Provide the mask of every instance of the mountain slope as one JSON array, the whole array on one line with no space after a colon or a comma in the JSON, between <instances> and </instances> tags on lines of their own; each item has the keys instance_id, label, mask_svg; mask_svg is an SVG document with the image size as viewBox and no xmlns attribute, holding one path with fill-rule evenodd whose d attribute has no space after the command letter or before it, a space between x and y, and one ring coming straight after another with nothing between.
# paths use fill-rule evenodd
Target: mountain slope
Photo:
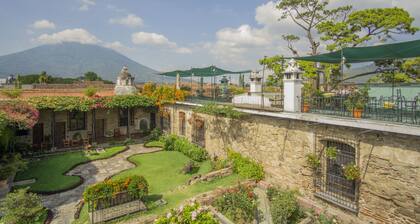
<instances>
[{"instance_id":1,"label":"mountain slope","mask_svg":"<svg viewBox=\"0 0 420 224\"><path fill-rule=\"evenodd\" d=\"M88 71L93 71L100 75L103 79L115 81L119 72L124 65L128 66L129 70L135 77L135 82L158 81L161 79L156 75L156 71L138 63L119 53L113 50L95 45L91 45L75 43L63 43L52 45L44 45L16 53L3 56L0 56L0 76L5 77L11 74L28 74L39 73L45 71L51 75L63 77L77 77L82 75Z\"/></svg>"}]
</instances>

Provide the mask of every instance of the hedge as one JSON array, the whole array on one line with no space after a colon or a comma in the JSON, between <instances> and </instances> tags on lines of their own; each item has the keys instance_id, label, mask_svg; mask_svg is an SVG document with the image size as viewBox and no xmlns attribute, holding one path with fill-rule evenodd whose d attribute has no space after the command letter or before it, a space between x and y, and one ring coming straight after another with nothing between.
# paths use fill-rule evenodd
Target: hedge
<instances>
[{"instance_id":1,"label":"hedge","mask_svg":"<svg viewBox=\"0 0 420 224\"><path fill-rule=\"evenodd\" d=\"M164 137L164 145L163 149L167 151L178 151L182 153L193 160L199 162L206 160L208 157L208 155L205 149L201 147L189 142L186 138L179 137L175 135L169 135Z\"/></svg>"},{"instance_id":2,"label":"hedge","mask_svg":"<svg viewBox=\"0 0 420 224\"><path fill-rule=\"evenodd\" d=\"M233 150L229 149L228 152L228 159L232 162L233 170L236 173L243 177L258 180L262 180L265 176L264 172L263 167L262 165L249 159L249 158L244 157L239 153L233 151Z\"/></svg>"}]
</instances>

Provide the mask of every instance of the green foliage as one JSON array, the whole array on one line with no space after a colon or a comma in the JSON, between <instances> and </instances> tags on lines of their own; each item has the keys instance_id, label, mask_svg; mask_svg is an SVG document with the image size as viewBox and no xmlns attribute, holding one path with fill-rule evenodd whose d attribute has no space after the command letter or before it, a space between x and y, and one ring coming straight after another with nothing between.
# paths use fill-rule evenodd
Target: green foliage
<instances>
[{"instance_id":1,"label":"green foliage","mask_svg":"<svg viewBox=\"0 0 420 224\"><path fill-rule=\"evenodd\" d=\"M169 135L164 137L164 145L163 149L167 151L179 151L193 160L199 162L206 160L208 157L206 150L201 147L191 143L185 138L176 136L177 135Z\"/></svg>"},{"instance_id":2,"label":"green foliage","mask_svg":"<svg viewBox=\"0 0 420 224\"><path fill-rule=\"evenodd\" d=\"M93 97L98 91L98 89L97 88L93 86L90 86L84 89L84 95L88 97Z\"/></svg>"},{"instance_id":3,"label":"green foliage","mask_svg":"<svg viewBox=\"0 0 420 224\"><path fill-rule=\"evenodd\" d=\"M259 60L259 63L262 65L268 66L266 67L274 72L274 74L268 76L266 84L269 86L281 86L283 78L285 65L285 60L283 56L276 55L276 56L271 57L267 57Z\"/></svg>"},{"instance_id":4,"label":"green foliage","mask_svg":"<svg viewBox=\"0 0 420 224\"><path fill-rule=\"evenodd\" d=\"M214 219L212 213L198 204L194 202L193 204L182 206L178 210L173 209L165 216L167 217L162 217L156 220L153 224L218 224L219 222Z\"/></svg>"},{"instance_id":5,"label":"green foliage","mask_svg":"<svg viewBox=\"0 0 420 224\"><path fill-rule=\"evenodd\" d=\"M242 94L246 92L246 89L242 87L239 87L235 85L230 85L229 88L229 92L234 95L237 95Z\"/></svg>"},{"instance_id":6,"label":"green foliage","mask_svg":"<svg viewBox=\"0 0 420 224\"><path fill-rule=\"evenodd\" d=\"M361 172L359 167L353 163L351 163L344 166L343 171L344 175L347 180L356 180L360 179L361 175Z\"/></svg>"},{"instance_id":7,"label":"green foliage","mask_svg":"<svg viewBox=\"0 0 420 224\"><path fill-rule=\"evenodd\" d=\"M310 167L314 169L318 168L320 165L321 164L320 159L315 153L310 153L312 154L307 154L306 156L307 162Z\"/></svg>"},{"instance_id":8,"label":"green foliage","mask_svg":"<svg viewBox=\"0 0 420 224\"><path fill-rule=\"evenodd\" d=\"M226 168L230 165L229 160L225 159L215 158L211 160L211 161L212 170L219 170L225 168Z\"/></svg>"},{"instance_id":9,"label":"green foliage","mask_svg":"<svg viewBox=\"0 0 420 224\"><path fill-rule=\"evenodd\" d=\"M243 157L241 154L234 151L230 149L228 149L228 158L231 163L232 163L233 169L234 172L245 178L260 180L264 179L265 173L264 175L264 170L262 165L249 159L250 158Z\"/></svg>"},{"instance_id":10,"label":"green foliage","mask_svg":"<svg viewBox=\"0 0 420 224\"><path fill-rule=\"evenodd\" d=\"M6 128L8 124L8 121L7 116L4 112L0 111L0 136L2 136L3 132Z\"/></svg>"},{"instance_id":11,"label":"green foliage","mask_svg":"<svg viewBox=\"0 0 420 224\"><path fill-rule=\"evenodd\" d=\"M281 190L274 188L268 188L267 195L270 202L270 209L272 217L274 223L297 223L304 215L298 204L296 196L297 192L289 190Z\"/></svg>"},{"instance_id":12,"label":"green foliage","mask_svg":"<svg viewBox=\"0 0 420 224\"><path fill-rule=\"evenodd\" d=\"M162 131L158 128L154 128L151 132L149 136L149 140L152 141L158 141L162 135Z\"/></svg>"},{"instance_id":13,"label":"green foliage","mask_svg":"<svg viewBox=\"0 0 420 224\"><path fill-rule=\"evenodd\" d=\"M30 224L35 223L41 219L45 212L45 208L43 207L42 202L40 197L33 193L28 193L26 189L20 189L6 195L6 199L0 204L0 212L5 215L0 219L0 223L2 220L4 223L17 224Z\"/></svg>"},{"instance_id":14,"label":"green foliage","mask_svg":"<svg viewBox=\"0 0 420 224\"><path fill-rule=\"evenodd\" d=\"M324 36L320 38L324 41L330 41L331 43L326 47L330 50L334 50L350 46L357 46L373 39L374 38L384 41L392 38L392 35L410 34L414 34L420 29L412 25L415 19L406 11L403 8L382 8L364 9L350 13L345 20L336 20L332 19L321 23L317 26L318 31Z\"/></svg>"},{"instance_id":15,"label":"green foliage","mask_svg":"<svg viewBox=\"0 0 420 224\"><path fill-rule=\"evenodd\" d=\"M94 72L90 71L89 71L85 73L83 77L84 80L89 81L101 81L102 79L99 75Z\"/></svg>"},{"instance_id":16,"label":"green foliage","mask_svg":"<svg viewBox=\"0 0 420 224\"><path fill-rule=\"evenodd\" d=\"M190 162L187 162L184 166L181 171L184 174L192 174L197 173L200 167L197 163L193 161L188 161Z\"/></svg>"},{"instance_id":17,"label":"green foliage","mask_svg":"<svg viewBox=\"0 0 420 224\"><path fill-rule=\"evenodd\" d=\"M27 168L27 161L23 160L20 154L5 154L7 155L3 155L0 159L0 180L5 180L12 175L19 171L23 170Z\"/></svg>"},{"instance_id":18,"label":"green foliage","mask_svg":"<svg viewBox=\"0 0 420 224\"><path fill-rule=\"evenodd\" d=\"M155 105L155 101L149 97L145 96L137 95L115 95L117 96L108 97L106 98L104 107L109 108L124 108L143 107L152 107Z\"/></svg>"},{"instance_id":19,"label":"green foliage","mask_svg":"<svg viewBox=\"0 0 420 224\"><path fill-rule=\"evenodd\" d=\"M4 95L9 98L14 99L19 97L22 93L23 92L22 89L16 88L5 88L7 89L3 89L2 88L1 93Z\"/></svg>"},{"instance_id":20,"label":"green foliage","mask_svg":"<svg viewBox=\"0 0 420 224\"><path fill-rule=\"evenodd\" d=\"M86 188L83 194L83 199L84 197L85 202L93 202L96 208L96 203L100 200L105 200L103 201L109 200L115 197L119 193L126 191L129 195L140 198L141 199L148 194L148 183L144 177L136 175L132 175L127 177L115 180L110 179L102 182L97 183Z\"/></svg>"},{"instance_id":21,"label":"green foliage","mask_svg":"<svg viewBox=\"0 0 420 224\"><path fill-rule=\"evenodd\" d=\"M213 202L213 206L219 211L235 223L239 224L243 224L252 223L255 217L256 211L258 210L257 205L257 196L253 193L253 189L250 187L239 186L238 188L227 192Z\"/></svg>"},{"instance_id":22,"label":"green foliage","mask_svg":"<svg viewBox=\"0 0 420 224\"><path fill-rule=\"evenodd\" d=\"M39 110L44 110L65 111L89 111L91 108L92 103L93 105L93 100L87 98L74 96L40 96L36 97L32 97L28 99L28 102Z\"/></svg>"},{"instance_id":23,"label":"green foliage","mask_svg":"<svg viewBox=\"0 0 420 224\"><path fill-rule=\"evenodd\" d=\"M197 113L202 113L212 115L225 117L229 118L236 119L242 118L245 114L245 113L235 110L234 107L230 106L222 105L218 105L214 103L210 103L204 105L200 107L196 107L192 110Z\"/></svg>"},{"instance_id":24,"label":"green foliage","mask_svg":"<svg viewBox=\"0 0 420 224\"><path fill-rule=\"evenodd\" d=\"M368 88L362 88L354 90L353 90L344 102L344 104L349 111L353 111L355 109L363 109L368 101Z\"/></svg>"},{"instance_id":25,"label":"green foliage","mask_svg":"<svg viewBox=\"0 0 420 224\"><path fill-rule=\"evenodd\" d=\"M326 215L321 213L316 219L315 222L315 224L334 224L338 222L333 218L331 218L331 219L326 216Z\"/></svg>"},{"instance_id":26,"label":"green foliage","mask_svg":"<svg viewBox=\"0 0 420 224\"><path fill-rule=\"evenodd\" d=\"M326 150L325 151L327 158L334 160L336 159L337 155L337 148L335 147L328 147L324 149Z\"/></svg>"}]
</instances>

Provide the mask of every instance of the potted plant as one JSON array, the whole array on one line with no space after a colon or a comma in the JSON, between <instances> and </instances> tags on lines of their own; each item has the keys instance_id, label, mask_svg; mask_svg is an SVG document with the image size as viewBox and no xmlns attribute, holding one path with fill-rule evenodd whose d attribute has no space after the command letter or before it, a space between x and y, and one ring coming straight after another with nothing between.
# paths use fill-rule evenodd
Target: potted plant
<instances>
[{"instance_id":1,"label":"potted plant","mask_svg":"<svg viewBox=\"0 0 420 224\"><path fill-rule=\"evenodd\" d=\"M303 100L303 111L304 113L308 113L310 110L310 102L309 98L305 97Z\"/></svg>"},{"instance_id":2,"label":"potted plant","mask_svg":"<svg viewBox=\"0 0 420 224\"><path fill-rule=\"evenodd\" d=\"M365 106L368 101L368 90L367 88L363 88L361 89L357 89L352 92L351 93L344 102L345 107L350 111L351 111L354 118L361 118L363 113L363 110Z\"/></svg>"},{"instance_id":3,"label":"potted plant","mask_svg":"<svg viewBox=\"0 0 420 224\"><path fill-rule=\"evenodd\" d=\"M346 179L349 180L359 180L361 175L361 172L359 167L353 163L352 163L345 165L343 168L343 173Z\"/></svg>"},{"instance_id":4,"label":"potted plant","mask_svg":"<svg viewBox=\"0 0 420 224\"><path fill-rule=\"evenodd\" d=\"M319 167L320 167L321 163L320 159L315 153L311 153L307 155L306 156L307 162L310 167L315 170Z\"/></svg>"},{"instance_id":5,"label":"potted plant","mask_svg":"<svg viewBox=\"0 0 420 224\"><path fill-rule=\"evenodd\" d=\"M337 148L335 147L327 147L325 150L326 155L329 159L334 160L336 159L337 155Z\"/></svg>"}]
</instances>

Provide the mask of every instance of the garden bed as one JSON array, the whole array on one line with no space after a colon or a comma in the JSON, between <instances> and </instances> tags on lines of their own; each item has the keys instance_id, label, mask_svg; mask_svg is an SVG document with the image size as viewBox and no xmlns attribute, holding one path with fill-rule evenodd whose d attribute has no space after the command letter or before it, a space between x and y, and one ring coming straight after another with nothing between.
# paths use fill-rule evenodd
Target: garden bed
<instances>
[{"instance_id":1,"label":"garden bed","mask_svg":"<svg viewBox=\"0 0 420 224\"><path fill-rule=\"evenodd\" d=\"M96 160L107 159L116 155L126 150L128 148L124 146L117 146L115 147L107 148L104 152L96 154L89 154L84 151L70 152L38 159L31 160L28 165L28 169L24 171L17 173L15 180L16 181L31 179L36 179L35 183L27 185L19 186L20 187L30 187L30 191L43 194L51 194L66 191L79 186L84 180L78 176L67 176L66 173L77 166L86 163Z\"/></svg>"}]
</instances>

